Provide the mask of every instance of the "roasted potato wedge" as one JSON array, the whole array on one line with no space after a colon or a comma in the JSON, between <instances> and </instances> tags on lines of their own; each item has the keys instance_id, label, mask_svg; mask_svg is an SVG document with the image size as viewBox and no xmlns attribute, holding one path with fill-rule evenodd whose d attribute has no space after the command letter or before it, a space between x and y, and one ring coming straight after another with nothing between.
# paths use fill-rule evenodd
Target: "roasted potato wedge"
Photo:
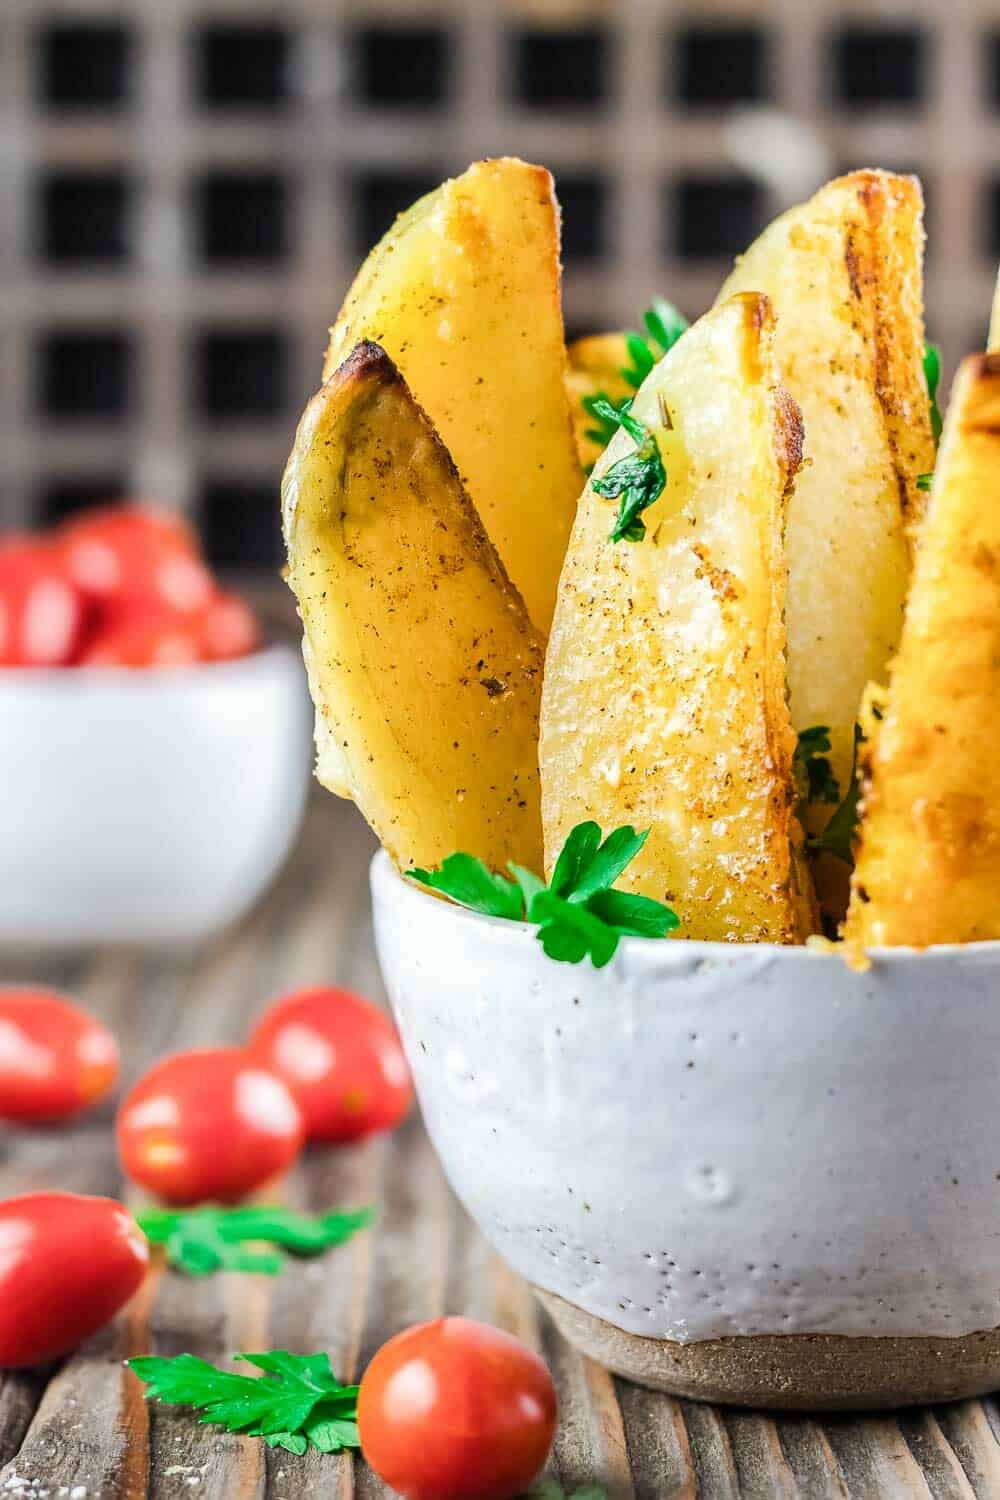
<instances>
[{"instance_id":1,"label":"roasted potato wedge","mask_svg":"<svg viewBox=\"0 0 1000 1500\"><path fill-rule=\"evenodd\" d=\"M417 402L426 410L455 461L476 510L539 631L548 631L562 562L583 478L577 457L565 380L566 364L560 294L560 220L550 172L513 158L479 162L458 178L445 183L402 215L364 263L331 332L324 374L327 378L359 340L375 339L398 364Z\"/></svg>"},{"instance_id":2,"label":"roasted potato wedge","mask_svg":"<svg viewBox=\"0 0 1000 1500\"><path fill-rule=\"evenodd\" d=\"M339 367L305 409L283 481L283 511L291 587L296 595L304 629L304 650L317 717L318 777L330 790L355 801L399 867L433 866L455 851L465 851L500 869L509 858L538 869L541 855L537 744L543 645L488 538L443 444L386 353L373 343L362 343Z\"/></svg>"},{"instance_id":3,"label":"roasted potato wedge","mask_svg":"<svg viewBox=\"0 0 1000 1500\"><path fill-rule=\"evenodd\" d=\"M621 881L625 887L672 904L681 919L680 935L698 939L794 941L810 931L811 915L792 810L791 765L795 742L786 701L783 611L785 570L782 541L786 495L800 460L801 424L796 404L775 386L774 320L766 297L748 293L731 299L693 326L646 378L632 411L655 437L667 475L664 493L645 513L646 535L642 542L610 542L615 505L586 486L561 581L546 663L540 741L543 819L549 866L574 824L593 817L606 830L628 822L652 832ZM596 480L637 446L620 430L596 467Z\"/></svg>"},{"instance_id":4,"label":"roasted potato wedge","mask_svg":"<svg viewBox=\"0 0 1000 1500\"><path fill-rule=\"evenodd\" d=\"M1000 938L1000 756L997 752L997 710L1000 703L1000 354L965 359L956 377L922 531L899 652L892 665L888 691L871 690L864 726L862 823L846 931L847 942L862 945L925 945Z\"/></svg>"},{"instance_id":5,"label":"roasted potato wedge","mask_svg":"<svg viewBox=\"0 0 1000 1500\"><path fill-rule=\"evenodd\" d=\"M616 404L634 392L623 372L630 362L624 334L619 331L579 338L567 347L566 385L569 396L578 455L582 468L589 472L607 445L594 435L595 421L582 405L583 399L603 394Z\"/></svg>"},{"instance_id":6,"label":"roasted potato wedge","mask_svg":"<svg viewBox=\"0 0 1000 1500\"><path fill-rule=\"evenodd\" d=\"M775 353L779 378L801 408L805 430L805 462L790 502L786 535L788 570L787 622L789 690L793 727L830 726L833 768L842 788L849 784L854 726L865 683L881 677L899 638L911 565L911 528L924 509L916 478L935 466L922 357L922 194L916 179L863 170L829 183L808 202L776 219L741 259L720 292L720 301L747 289L769 296L777 317ZM821 825L831 809L816 809Z\"/></svg>"}]
</instances>

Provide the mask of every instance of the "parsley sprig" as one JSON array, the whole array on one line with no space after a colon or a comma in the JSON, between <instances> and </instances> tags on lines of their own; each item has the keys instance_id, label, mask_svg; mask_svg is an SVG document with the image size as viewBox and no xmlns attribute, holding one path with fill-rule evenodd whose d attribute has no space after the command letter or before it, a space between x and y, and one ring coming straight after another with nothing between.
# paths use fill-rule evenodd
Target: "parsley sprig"
<instances>
[{"instance_id":1,"label":"parsley sprig","mask_svg":"<svg viewBox=\"0 0 1000 1500\"><path fill-rule=\"evenodd\" d=\"M622 376L634 389L638 389L654 366L675 344L689 326L688 321L675 306L662 297L656 297L643 315L645 334L629 330L624 335L631 363L620 371Z\"/></svg>"},{"instance_id":2,"label":"parsley sprig","mask_svg":"<svg viewBox=\"0 0 1000 1500\"><path fill-rule=\"evenodd\" d=\"M853 761L848 789L842 798L838 781L827 755L831 748L828 726L816 725L800 732L793 760L793 778L797 795L796 814L802 822L809 803L837 804L835 810L821 833L806 837L806 849L811 854L828 853L854 868L853 848L859 822L860 783L857 766L859 745L863 738L860 726L855 725Z\"/></svg>"},{"instance_id":3,"label":"parsley sprig","mask_svg":"<svg viewBox=\"0 0 1000 1500\"><path fill-rule=\"evenodd\" d=\"M199 1421L247 1436L261 1436L269 1445L301 1456L311 1446L326 1454L360 1446L356 1419L358 1386L342 1386L333 1374L327 1354L299 1355L280 1351L235 1356L265 1373L261 1379L219 1369L190 1353L171 1358L139 1357L127 1361L128 1366L147 1387L146 1397L164 1404L189 1406L200 1411Z\"/></svg>"},{"instance_id":4,"label":"parsley sprig","mask_svg":"<svg viewBox=\"0 0 1000 1500\"><path fill-rule=\"evenodd\" d=\"M937 396L941 372L941 352L939 346L927 342L924 347L923 360L923 367L928 390L930 410L930 421L935 444L939 442L943 427L943 421L937 400Z\"/></svg>"},{"instance_id":5,"label":"parsley sprig","mask_svg":"<svg viewBox=\"0 0 1000 1500\"><path fill-rule=\"evenodd\" d=\"M557 860L549 884L514 862L507 863L514 880L489 870L480 860L466 853L451 854L437 870L410 869L410 877L465 907L493 917L533 923L545 954L556 961L576 963L588 956L595 968L604 967L614 956L621 936L663 937L680 924L672 909L650 898L614 889L614 883L642 848L649 834L624 825L603 839L598 823L587 821L573 828Z\"/></svg>"},{"instance_id":6,"label":"parsley sprig","mask_svg":"<svg viewBox=\"0 0 1000 1500\"><path fill-rule=\"evenodd\" d=\"M179 1211L148 1209L136 1215L139 1225L151 1242L164 1247L168 1265L196 1278L222 1271L251 1272L276 1276L285 1267L285 1254L310 1258L345 1242L371 1222L374 1212L370 1207L354 1211L335 1211L319 1217L304 1216L281 1206L251 1206L228 1209L207 1207ZM268 1244L278 1248L270 1252L245 1248L254 1244Z\"/></svg>"},{"instance_id":7,"label":"parsley sprig","mask_svg":"<svg viewBox=\"0 0 1000 1500\"><path fill-rule=\"evenodd\" d=\"M624 335L629 361L619 372L628 385L636 392L651 370L688 328L688 320L666 299L657 297L643 315L646 335L628 329ZM603 447L607 446L621 424L621 415L631 407L631 396L616 405L604 391L582 398L582 406L595 425L585 431L587 438Z\"/></svg>"},{"instance_id":8,"label":"parsley sprig","mask_svg":"<svg viewBox=\"0 0 1000 1500\"><path fill-rule=\"evenodd\" d=\"M639 515L659 498L666 484L666 474L656 437L630 413L631 401L625 402L618 406L600 397L594 403L595 411L607 421L615 420L638 445L635 450L615 463L598 479L591 479L592 490L603 497L619 500L619 512L609 537L614 544L620 541L641 542L647 530Z\"/></svg>"}]
</instances>

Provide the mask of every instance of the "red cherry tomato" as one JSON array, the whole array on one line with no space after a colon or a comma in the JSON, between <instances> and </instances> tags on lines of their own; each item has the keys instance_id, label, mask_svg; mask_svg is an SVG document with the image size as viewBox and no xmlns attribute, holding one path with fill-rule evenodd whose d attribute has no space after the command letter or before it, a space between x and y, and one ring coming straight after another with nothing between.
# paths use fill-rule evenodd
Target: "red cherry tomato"
<instances>
[{"instance_id":1,"label":"red cherry tomato","mask_svg":"<svg viewBox=\"0 0 1000 1500\"><path fill-rule=\"evenodd\" d=\"M41 1124L74 1116L108 1094L117 1079L119 1063L118 1045L110 1032L62 996L51 990L0 987L0 1119Z\"/></svg>"},{"instance_id":2,"label":"red cherry tomato","mask_svg":"<svg viewBox=\"0 0 1000 1500\"><path fill-rule=\"evenodd\" d=\"M203 612L200 622L200 642L203 657L209 660L221 660L241 657L255 650L260 642L260 633L256 617L248 604L236 594L222 592L216 595Z\"/></svg>"},{"instance_id":3,"label":"red cherry tomato","mask_svg":"<svg viewBox=\"0 0 1000 1500\"><path fill-rule=\"evenodd\" d=\"M134 1294L144 1279L149 1259L149 1245L134 1219L119 1203L103 1198L56 1192L30 1194L0 1202L0 1368L17 1368L43 1363L66 1353L107 1323Z\"/></svg>"},{"instance_id":4,"label":"red cherry tomato","mask_svg":"<svg viewBox=\"0 0 1000 1500\"><path fill-rule=\"evenodd\" d=\"M556 1429L557 1401L552 1379L544 1363L515 1338L499 1329L456 1316L413 1327L392 1339L378 1351L362 1378L358 1404L358 1419L363 1457L388 1486L410 1500L508 1500L526 1490L545 1463Z\"/></svg>"},{"instance_id":5,"label":"red cherry tomato","mask_svg":"<svg viewBox=\"0 0 1000 1500\"><path fill-rule=\"evenodd\" d=\"M169 1202L183 1205L204 1201L235 1202L290 1165L303 1144L303 1125L299 1108L284 1082L238 1048L215 1048L175 1054L157 1064L139 1080L122 1104L117 1123L118 1146L124 1170L130 1177Z\"/></svg>"},{"instance_id":6,"label":"red cherry tomato","mask_svg":"<svg viewBox=\"0 0 1000 1500\"><path fill-rule=\"evenodd\" d=\"M48 544L19 537L6 541L0 550L0 666L45 667L67 665L75 652L84 625L85 605L80 593L68 577L57 552Z\"/></svg>"},{"instance_id":7,"label":"red cherry tomato","mask_svg":"<svg viewBox=\"0 0 1000 1500\"><path fill-rule=\"evenodd\" d=\"M269 1006L252 1034L247 1048L258 1060L282 1076L295 1095L303 1115L308 1140L347 1142L396 1127L411 1106L413 1093L409 1070L394 1026L381 1010L356 994L333 987L315 987L292 993Z\"/></svg>"},{"instance_id":8,"label":"red cherry tomato","mask_svg":"<svg viewBox=\"0 0 1000 1500\"><path fill-rule=\"evenodd\" d=\"M77 663L84 666L139 668L188 666L202 659L200 633L196 621L156 606L127 605L105 610L79 652Z\"/></svg>"},{"instance_id":9,"label":"red cherry tomato","mask_svg":"<svg viewBox=\"0 0 1000 1500\"><path fill-rule=\"evenodd\" d=\"M195 615L209 603L216 589L211 574L200 557L196 537L184 521L174 515L133 506L110 506L85 512L61 526L56 539L68 573L84 594L97 601L130 602L162 607L181 615Z\"/></svg>"}]
</instances>

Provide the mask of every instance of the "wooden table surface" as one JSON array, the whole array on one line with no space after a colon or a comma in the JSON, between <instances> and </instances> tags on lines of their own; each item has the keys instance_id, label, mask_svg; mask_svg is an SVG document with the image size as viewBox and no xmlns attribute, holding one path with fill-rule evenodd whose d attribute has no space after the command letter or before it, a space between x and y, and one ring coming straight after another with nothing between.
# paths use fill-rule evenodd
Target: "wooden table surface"
<instances>
[{"instance_id":1,"label":"wooden table surface","mask_svg":"<svg viewBox=\"0 0 1000 1500\"><path fill-rule=\"evenodd\" d=\"M51 1374L0 1374L0 1499L120 1500L287 1500L384 1496L388 1493L360 1461L312 1453L300 1458L200 1426L183 1411L149 1407L120 1362L131 1353L191 1351L216 1361L235 1351L285 1346L298 1351L327 1350L342 1379L359 1372L382 1342L405 1325L445 1312L460 1312L506 1326L543 1352L558 1384L562 1419L550 1470L568 1486L599 1481L611 1500L748 1497L1000 1497L1000 1409L993 1399L873 1418L772 1417L672 1400L616 1380L566 1347L521 1284L492 1256L449 1192L419 1122L415 1117L391 1139L356 1148L310 1152L286 1185L289 1202L313 1210L376 1203L377 1226L318 1261L295 1264L278 1279L226 1275L200 1281L158 1271L123 1317ZM119 951L54 960L27 954L0 958L0 980L32 979L65 986L114 1027L122 1045L128 1080L166 1050L239 1040L268 998L295 985L331 980L381 995L372 945L366 875L373 840L352 809L317 793L294 857L265 902L238 929L209 945L168 955ZM5 1135L0 1140L0 1197L43 1187L138 1197L123 1186L116 1166L109 1108L69 1131Z\"/></svg>"}]
</instances>

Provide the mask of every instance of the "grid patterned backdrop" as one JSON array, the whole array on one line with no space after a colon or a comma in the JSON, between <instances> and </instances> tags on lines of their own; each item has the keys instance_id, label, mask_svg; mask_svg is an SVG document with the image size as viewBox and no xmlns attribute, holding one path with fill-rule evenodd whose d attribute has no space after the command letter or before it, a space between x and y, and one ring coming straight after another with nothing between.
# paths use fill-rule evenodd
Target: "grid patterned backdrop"
<instances>
[{"instance_id":1,"label":"grid patterned backdrop","mask_svg":"<svg viewBox=\"0 0 1000 1500\"><path fill-rule=\"evenodd\" d=\"M928 198L928 323L949 361L983 341L1000 241L1000 6L967 0L836 3L827 0L577 3L486 4L484 0L290 0L265 6L254 0L0 0L0 521L9 526L55 518L83 504L129 492L154 496L197 516L216 565L272 569L279 558L276 489L298 411L318 379L327 327L358 261L403 205L476 157L508 151L553 168L564 213L565 309L570 334L629 322L657 290L694 315L712 299L729 260L776 210L845 166L879 165L920 172Z\"/></svg>"}]
</instances>

